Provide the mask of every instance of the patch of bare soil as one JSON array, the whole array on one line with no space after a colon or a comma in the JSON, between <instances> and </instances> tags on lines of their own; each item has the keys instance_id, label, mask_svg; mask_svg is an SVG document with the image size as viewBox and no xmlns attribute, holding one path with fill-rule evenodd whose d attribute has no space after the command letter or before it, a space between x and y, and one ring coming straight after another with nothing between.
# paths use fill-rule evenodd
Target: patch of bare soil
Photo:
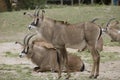
<instances>
[{"instance_id":1,"label":"patch of bare soil","mask_svg":"<svg viewBox=\"0 0 120 80\"><path fill-rule=\"evenodd\" d=\"M120 52L120 47L118 46L111 47L109 46L104 46L103 49L104 52Z\"/></svg>"},{"instance_id":2,"label":"patch of bare soil","mask_svg":"<svg viewBox=\"0 0 120 80\"><path fill-rule=\"evenodd\" d=\"M26 59L27 58L12 57L6 57L4 56L6 52L10 52L15 54L20 52L22 50L20 45L13 43L0 43L0 64L8 64L12 65L17 64L28 64L29 66L29 67L33 68L35 65L32 64L31 61ZM99 75L98 80L119 80L120 78L120 60L116 61L111 61L105 62L100 64L100 77ZM120 52L120 47L114 46L115 47L104 46L104 50L102 51L107 52ZM78 75L82 75L81 74L85 76L88 76L90 73L86 71L85 71L81 73L77 72L75 73L71 73L75 76L72 76L75 78L80 76ZM91 69L91 65L86 63L84 64L86 64L86 68L87 70L91 70L90 67ZM42 75L44 75L47 73L36 73L36 74L34 73L31 74L35 75L39 75L37 74ZM74 52L78 50L67 49L71 51L72 53L72 51ZM55 73L54 75L56 75Z\"/></svg>"}]
</instances>

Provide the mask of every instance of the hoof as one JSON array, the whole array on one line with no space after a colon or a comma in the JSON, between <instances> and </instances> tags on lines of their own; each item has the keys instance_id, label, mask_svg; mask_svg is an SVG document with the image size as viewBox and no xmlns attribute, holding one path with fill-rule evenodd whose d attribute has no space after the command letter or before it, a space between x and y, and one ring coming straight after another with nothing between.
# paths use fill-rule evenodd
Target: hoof
<instances>
[{"instance_id":1,"label":"hoof","mask_svg":"<svg viewBox=\"0 0 120 80\"><path fill-rule=\"evenodd\" d=\"M89 77L90 79L94 78L94 75L90 75Z\"/></svg>"},{"instance_id":2,"label":"hoof","mask_svg":"<svg viewBox=\"0 0 120 80\"><path fill-rule=\"evenodd\" d=\"M62 77L60 76L57 78L60 79Z\"/></svg>"},{"instance_id":3,"label":"hoof","mask_svg":"<svg viewBox=\"0 0 120 80\"><path fill-rule=\"evenodd\" d=\"M96 78L100 75L96 75L95 74L94 79L98 79Z\"/></svg>"},{"instance_id":4,"label":"hoof","mask_svg":"<svg viewBox=\"0 0 120 80\"><path fill-rule=\"evenodd\" d=\"M61 77L61 75L59 75L58 78L59 80Z\"/></svg>"},{"instance_id":5,"label":"hoof","mask_svg":"<svg viewBox=\"0 0 120 80\"><path fill-rule=\"evenodd\" d=\"M69 73L66 78L66 80L70 80L69 79L71 75Z\"/></svg>"},{"instance_id":6,"label":"hoof","mask_svg":"<svg viewBox=\"0 0 120 80\"><path fill-rule=\"evenodd\" d=\"M36 71L41 68L38 67L34 67L33 71Z\"/></svg>"}]
</instances>

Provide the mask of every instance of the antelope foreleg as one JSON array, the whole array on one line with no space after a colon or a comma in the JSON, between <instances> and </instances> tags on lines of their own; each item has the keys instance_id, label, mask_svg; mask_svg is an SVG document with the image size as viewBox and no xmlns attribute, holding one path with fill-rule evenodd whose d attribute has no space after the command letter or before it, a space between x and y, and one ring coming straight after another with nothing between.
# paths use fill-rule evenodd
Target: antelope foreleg
<instances>
[{"instance_id":1,"label":"antelope foreleg","mask_svg":"<svg viewBox=\"0 0 120 80\"><path fill-rule=\"evenodd\" d=\"M62 51L63 51L62 54L63 52L63 57L65 61L64 60L65 64L67 75L66 79L69 79L70 75L71 77L68 64L68 55L66 50L65 47L64 47Z\"/></svg>"},{"instance_id":2,"label":"antelope foreleg","mask_svg":"<svg viewBox=\"0 0 120 80\"><path fill-rule=\"evenodd\" d=\"M62 72L61 67L61 54L60 49L56 49L57 53L57 57L58 69L58 79L62 78L61 77L61 70Z\"/></svg>"},{"instance_id":3,"label":"antelope foreleg","mask_svg":"<svg viewBox=\"0 0 120 80\"><path fill-rule=\"evenodd\" d=\"M62 77L61 76L61 67L63 61L64 66L65 64L67 75L66 79L69 79L70 76L68 64L68 59L67 52L65 48L66 47L61 47L63 48L59 48L57 51L58 57L58 62L59 68L58 75L59 77L58 78Z\"/></svg>"}]
</instances>

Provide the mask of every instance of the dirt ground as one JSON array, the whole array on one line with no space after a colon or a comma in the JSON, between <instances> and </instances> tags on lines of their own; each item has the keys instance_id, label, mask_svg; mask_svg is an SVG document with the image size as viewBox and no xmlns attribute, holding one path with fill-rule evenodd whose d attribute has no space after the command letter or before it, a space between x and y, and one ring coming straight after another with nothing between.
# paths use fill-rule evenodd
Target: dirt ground
<instances>
[{"instance_id":1,"label":"dirt ground","mask_svg":"<svg viewBox=\"0 0 120 80\"><path fill-rule=\"evenodd\" d=\"M13 42L9 43L0 43L0 64L9 64L7 65L11 64L9 65L20 64L29 64L32 69L34 65L30 62L30 60L25 59L27 58L22 58L22 59L18 57L11 57L13 58L9 57L6 57L4 56L6 52L10 52L16 54L17 54L22 50L20 45L16 44ZM120 80L120 60L115 60L117 61L108 61L100 64L100 76L97 78L100 80L102 80L102 77L106 78L108 80ZM106 46L104 46L104 50L102 51L107 52L120 52L120 47L116 46L112 47ZM84 63L86 64L86 69L88 70L92 70L90 69L91 65L86 63ZM89 72L85 71L79 74L82 74L88 76L89 74ZM77 77L79 73L77 73L77 74L73 76L76 77ZM73 49L69 50L72 52L72 51L74 52L77 50L71 50ZM41 74L40 72L39 74Z\"/></svg>"}]
</instances>

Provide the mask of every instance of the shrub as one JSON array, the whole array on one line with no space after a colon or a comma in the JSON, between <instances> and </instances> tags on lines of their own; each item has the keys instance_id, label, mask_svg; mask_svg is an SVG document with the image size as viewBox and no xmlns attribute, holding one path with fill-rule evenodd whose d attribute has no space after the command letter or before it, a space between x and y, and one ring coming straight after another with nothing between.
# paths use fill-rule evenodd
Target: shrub
<instances>
[{"instance_id":1,"label":"shrub","mask_svg":"<svg viewBox=\"0 0 120 80\"><path fill-rule=\"evenodd\" d=\"M29 9L27 8L33 9L37 6L41 6L39 7L43 8L46 2L46 0L19 0L19 5L21 9Z\"/></svg>"}]
</instances>

